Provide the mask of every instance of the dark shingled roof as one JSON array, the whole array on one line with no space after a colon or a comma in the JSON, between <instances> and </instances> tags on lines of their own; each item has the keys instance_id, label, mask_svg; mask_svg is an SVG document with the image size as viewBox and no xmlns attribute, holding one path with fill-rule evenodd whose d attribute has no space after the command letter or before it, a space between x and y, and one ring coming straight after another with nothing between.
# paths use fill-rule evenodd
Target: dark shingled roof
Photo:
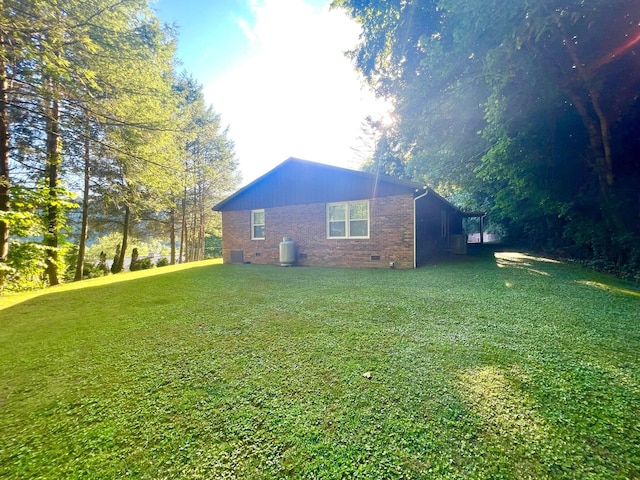
<instances>
[{"instance_id":1,"label":"dark shingled roof","mask_svg":"<svg viewBox=\"0 0 640 480\"><path fill-rule=\"evenodd\" d=\"M421 195L428 191L431 197L435 197L446 206L465 215L456 207L430 189L417 183L380 175L313 162L291 157L271 170L217 204L212 209L216 211L229 211L276 207L289 205L347 201L406 194Z\"/></svg>"}]
</instances>

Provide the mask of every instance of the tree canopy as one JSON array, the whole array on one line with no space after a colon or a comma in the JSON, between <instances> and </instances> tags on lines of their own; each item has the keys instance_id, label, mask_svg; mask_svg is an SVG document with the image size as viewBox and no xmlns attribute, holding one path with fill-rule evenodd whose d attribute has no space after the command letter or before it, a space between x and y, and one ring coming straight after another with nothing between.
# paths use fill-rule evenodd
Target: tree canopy
<instances>
[{"instance_id":1,"label":"tree canopy","mask_svg":"<svg viewBox=\"0 0 640 480\"><path fill-rule=\"evenodd\" d=\"M235 154L218 117L204 102L201 85L176 70L174 30L160 23L146 0L99 0L88 2L53 0L0 0L0 289L40 285L46 271L45 284L54 285L64 276L82 280L87 238L94 232L121 231L114 271L122 269L130 232L144 230L167 239L175 253L176 231L185 226L175 217L175 211L188 203L204 211L237 183ZM190 146L194 139L200 139L199 161L204 165L195 176L187 159L194 155ZM200 229L198 252L204 252L204 238L213 228L210 221ZM203 255L181 256L175 261L198 259ZM200 188L198 196L185 197L195 188ZM79 215L73 211L75 205L83 206Z\"/></svg>"},{"instance_id":2,"label":"tree canopy","mask_svg":"<svg viewBox=\"0 0 640 480\"><path fill-rule=\"evenodd\" d=\"M540 248L563 249L572 254L611 261L632 270L640 268L640 159L638 123L640 83L640 10L635 0L539 0L395 0L387 1L335 0L333 6L344 9L363 26L359 46L349 54L376 92L394 101L398 123L391 132L395 149L394 161L403 159L404 175L422 180L446 191L466 192L472 208L487 208L494 223L500 224L508 238ZM388 150L388 140L379 146Z\"/></svg>"}]
</instances>

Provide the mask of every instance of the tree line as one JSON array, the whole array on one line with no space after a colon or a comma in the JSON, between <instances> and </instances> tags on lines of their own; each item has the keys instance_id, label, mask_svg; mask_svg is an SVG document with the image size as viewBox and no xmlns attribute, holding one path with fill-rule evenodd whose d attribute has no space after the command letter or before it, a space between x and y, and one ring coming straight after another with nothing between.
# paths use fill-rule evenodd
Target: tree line
<instances>
[{"instance_id":1,"label":"tree line","mask_svg":"<svg viewBox=\"0 0 640 480\"><path fill-rule=\"evenodd\" d=\"M217 114L205 102L201 85L185 72L179 73L175 53L176 28L161 24L146 0L94 0L90 2L71 2L64 0L0 0L0 289L59 284L63 278L83 279L87 241L91 233L120 231L120 238L112 271L121 271L129 248L129 236L153 233L171 242L171 263L203 259L205 238L215 225L209 205L238 183L233 145Z\"/></svg>"},{"instance_id":2,"label":"tree line","mask_svg":"<svg viewBox=\"0 0 640 480\"><path fill-rule=\"evenodd\" d=\"M377 148L368 168L428 183L469 208L486 210L493 224L510 241L615 266L638 278L640 269L640 15L636 0L424 0L335 0L332 6L343 9L363 27L359 44L350 54L357 68L380 95L394 102L396 124L379 130Z\"/></svg>"}]
</instances>

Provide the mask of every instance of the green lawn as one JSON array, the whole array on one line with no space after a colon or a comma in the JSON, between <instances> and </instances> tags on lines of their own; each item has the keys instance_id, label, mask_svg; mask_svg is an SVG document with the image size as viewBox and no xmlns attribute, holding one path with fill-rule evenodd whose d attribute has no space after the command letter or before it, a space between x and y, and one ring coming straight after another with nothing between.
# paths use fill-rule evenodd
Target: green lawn
<instances>
[{"instance_id":1,"label":"green lawn","mask_svg":"<svg viewBox=\"0 0 640 480\"><path fill-rule=\"evenodd\" d=\"M62 287L34 295L17 295L0 299L0 478L204 478L208 479L457 478L640 478L640 293L634 287L574 266L522 255L497 253L414 270L362 270L219 265L211 262L120 275Z\"/></svg>"}]
</instances>

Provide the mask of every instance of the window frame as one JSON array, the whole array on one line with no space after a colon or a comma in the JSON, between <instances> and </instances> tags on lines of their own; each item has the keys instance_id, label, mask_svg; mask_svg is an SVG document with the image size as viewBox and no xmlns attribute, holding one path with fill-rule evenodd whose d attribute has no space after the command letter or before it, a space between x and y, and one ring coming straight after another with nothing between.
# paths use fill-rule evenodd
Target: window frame
<instances>
[{"instance_id":1,"label":"window frame","mask_svg":"<svg viewBox=\"0 0 640 480\"><path fill-rule=\"evenodd\" d=\"M266 215L264 209L255 209L250 211L251 225L251 240L265 240L266 234ZM262 213L263 219L263 223L255 223L255 214ZM262 227L262 236L260 237L255 235L255 227Z\"/></svg>"},{"instance_id":2,"label":"window frame","mask_svg":"<svg viewBox=\"0 0 640 480\"><path fill-rule=\"evenodd\" d=\"M370 204L369 200L356 200L358 201L336 202L326 203L326 238L331 240L352 239L370 239ZM366 221L367 223L366 236L357 236L351 235L351 206L355 204L365 204L367 210ZM343 206L344 210L345 236L331 236L331 223L336 223L330 220L330 209L335 206ZM352 221L362 221L366 219L357 218Z\"/></svg>"}]
</instances>

